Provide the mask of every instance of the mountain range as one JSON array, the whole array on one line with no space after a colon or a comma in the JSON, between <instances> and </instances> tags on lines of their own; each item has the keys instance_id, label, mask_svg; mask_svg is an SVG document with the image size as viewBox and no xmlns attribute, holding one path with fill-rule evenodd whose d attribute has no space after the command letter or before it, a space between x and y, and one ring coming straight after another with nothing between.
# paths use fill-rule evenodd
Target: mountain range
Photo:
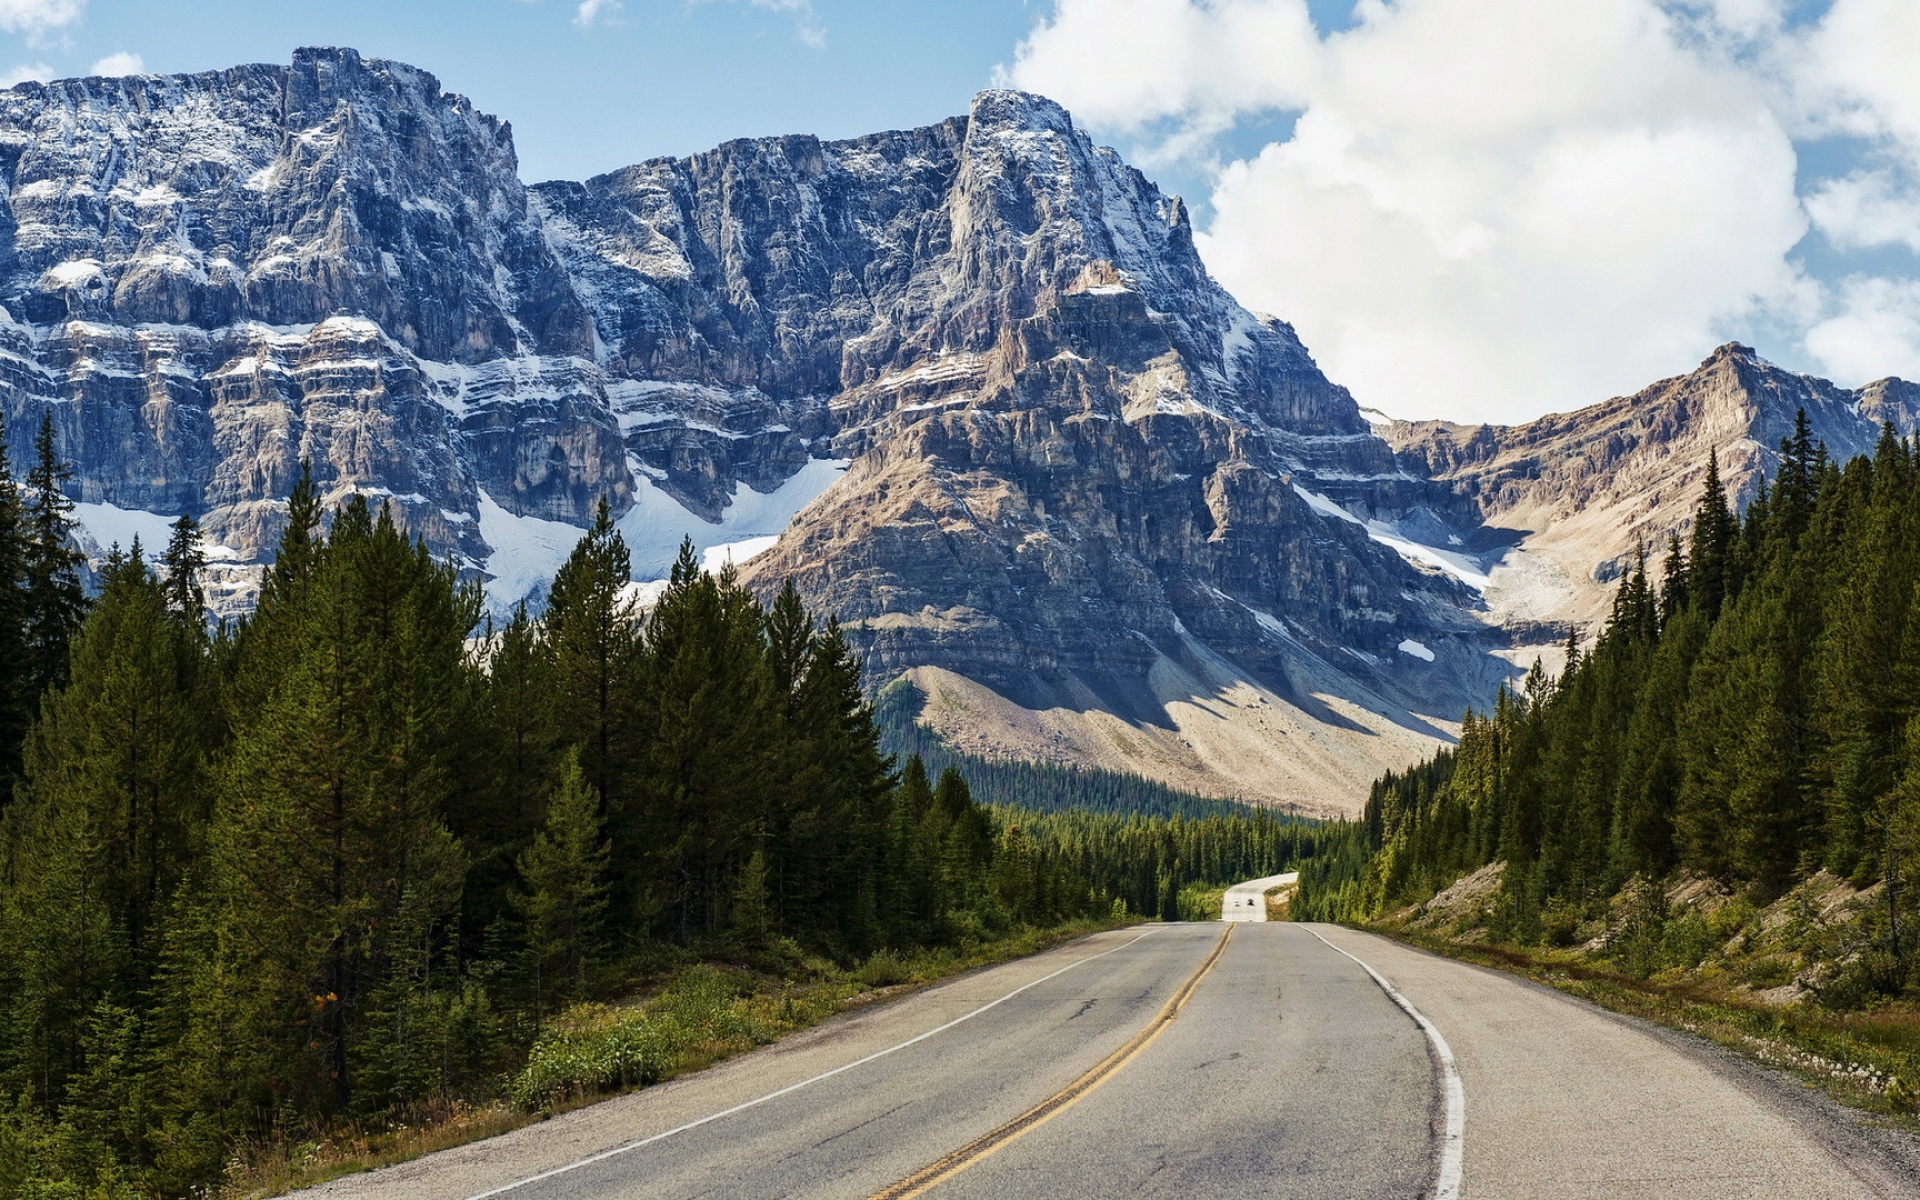
<instances>
[{"instance_id":1,"label":"mountain range","mask_svg":"<svg viewBox=\"0 0 1920 1200\"><path fill-rule=\"evenodd\" d=\"M582 182L522 183L509 128L415 68L338 49L302 49L290 61L195 75L64 80L0 91L0 398L19 465L43 416L53 419L91 554L138 539L158 548L173 517L189 511L208 532L220 611L243 612L286 519L286 497L305 462L329 500L365 492L484 585L496 611L542 600L544 584L604 498L634 551L636 594L664 575L683 536L764 591L791 577L814 604L839 613L876 686L906 677L927 697L921 717L961 750L1132 770L1192 790L1323 812L1352 811L1373 778L1454 736L1460 713L1604 613L1608 587L1637 543L1685 526L1711 448L1737 496L1752 495L1799 408L1836 455L1869 448L1886 420L1908 433L1920 418L1920 386L1889 379L1854 392L1772 366L1737 344L1636 395L1510 427L1384 421L1325 376L1289 324L1242 308L1204 269L1187 210L1042 97L995 89L940 125L837 142L802 136L738 140L692 158L652 160Z\"/></svg>"}]
</instances>

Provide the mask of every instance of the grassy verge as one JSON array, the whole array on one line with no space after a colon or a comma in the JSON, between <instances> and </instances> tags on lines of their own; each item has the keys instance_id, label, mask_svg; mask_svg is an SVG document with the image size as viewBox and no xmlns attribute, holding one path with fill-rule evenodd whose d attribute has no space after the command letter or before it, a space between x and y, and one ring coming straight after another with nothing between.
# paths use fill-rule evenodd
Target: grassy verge
<instances>
[{"instance_id":1,"label":"grassy verge","mask_svg":"<svg viewBox=\"0 0 1920 1200\"><path fill-rule=\"evenodd\" d=\"M1705 981L1647 980L1580 962L1577 952L1466 943L1390 921L1359 927L1449 957L1518 974L1607 1009L1701 1036L1761 1064L1790 1072L1844 1104L1878 1114L1910 1130L1920 1133L1920 1007L1908 1002L1890 1002L1857 1012L1833 1012L1809 1002L1785 1006L1764 1003Z\"/></svg>"},{"instance_id":2,"label":"grassy verge","mask_svg":"<svg viewBox=\"0 0 1920 1200\"><path fill-rule=\"evenodd\" d=\"M1131 918L1076 922L1045 929L1025 929L977 946L920 951L904 955L883 951L851 971L816 958L788 976L773 976L731 964L703 963L686 966L626 1002L578 1004L557 1015L535 1041L523 1067L502 1083L497 1097L478 1101L447 1100L408 1111L377 1127L345 1123L308 1137L279 1139L247 1148L233 1158L217 1200L259 1200L500 1134L577 1107L701 1069L855 1007L899 996L966 971L1026 956L1074 938L1132 923Z\"/></svg>"}]
</instances>

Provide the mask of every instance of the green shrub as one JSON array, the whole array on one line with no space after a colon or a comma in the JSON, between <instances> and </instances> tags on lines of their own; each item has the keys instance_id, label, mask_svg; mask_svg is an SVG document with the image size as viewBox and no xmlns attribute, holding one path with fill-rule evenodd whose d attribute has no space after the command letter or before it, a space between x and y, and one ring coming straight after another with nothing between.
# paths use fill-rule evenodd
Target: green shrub
<instances>
[{"instance_id":1,"label":"green shrub","mask_svg":"<svg viewBox=\"0 0 1920 1200\"><path fill-rule=\"evenodd\" d=\"M538 1038L525 1066L511 1087L512 1100L523 1108L541 1108L581 1096L653 1084L700 1054L772 1041L774 1029L750 1011L751 987L744 987L710 966L688 968L643 1008L614 1008L601 1004L575 1005Z\"/></svg>"},{"instance_id":2,"label":"green shrub","mask_svg":"<svg viewBox=\"0 0 1920 1200\"><path fill-rule=\"evenodd\" d=\"M882 950L871 956L869 960L852 974L853 980L864 988L873 989L886 987L911 981L912 973L896 953L890 950Z\"/></svg>"}]
</instances>

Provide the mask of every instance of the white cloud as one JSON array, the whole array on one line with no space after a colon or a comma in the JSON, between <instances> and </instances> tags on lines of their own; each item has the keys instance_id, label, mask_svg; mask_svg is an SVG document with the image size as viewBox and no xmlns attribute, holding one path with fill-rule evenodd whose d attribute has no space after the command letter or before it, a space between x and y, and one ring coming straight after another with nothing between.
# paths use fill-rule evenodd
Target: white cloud
<instances>
[{"instance_id":1,"label":"white cloud","mask_svg":"<svg viewBox=\"0 0 1920 1200\"><path fill-rule=\"evenodd\" d=\"M824 49L826 44L826 32L810 0L749 0L752 6L788 15L793 18L796 37L803 43L814 49Z\"/></svg>"},{"instance_id":2,"label":"white cloud","mask_svg":"<svg viewBox=\"0 0 1920 1200\"><path fill-rule=\"evenodd\" d=\"M624 6L620 0L581 0L572 23L583 29L587 29L615 23Z\"/></svg>"},{"instance_id":3,"label":"white cloud","mask_svg":"<svg viewBox=\"0 0 1920 1200\"><path fill-rule=\"evenodd\" d=\"M111 77L137 75L144 73L144 62L140 55L128 52L117 52L94 62L88 74Z\"/></svg>"},{"instance_id":4,"label":"white cloud","mask_svg":"<svg viewBox=\"0 0 1920 1200\"><path fill-rule=\"evenodd\" d=\"M1588 404L1698 363L1732 323L1762 305L1787 305L1801 283L1785 257L1807 228L1795 190L1796 154L1763 86L1650 0L1361 0L1356 28L1322 39L1299 0L1061 0L1018 51L1011 81L1054 96L1097 126L1129 131L1220 129L1256 112L1299 111L1291 137L1220 173L1203 250L1212 269L1243 301L1293 320L1328 372L1368 403L1398 414L1510 420ZM1768 5L1725 0L1711 18L1765 28Z\"/></svg>"},{"instance_id":5,"label":"white cloud","mask_svg":"<svg viewBox=\"0 0 1920 1200\"><path fill-rule=\"evenodd\" d=\"M42 82L52 79L55 73L53 68L45 63L31 63L18 65L0 72L0 89L9 89L23 82L34 81Z\"/></svg>"},{"instance_id":6,"label":"white cloud","mask_svg":"<svg viewBox=\"0 0 1920 1200\"><path fill-rule=\"evenodd\" d=\"M1845 281L1840 290L1840 312L1815 324L1807 335L1808 348L1838 376L1857 384L1893 374L1920 381L1920 281L1859 277Z\"/></svg>"},{"instance_id":7,"label":"white cloud","mask_svg":"<svg viewBox=\"0 0 1920 1200\"><path fill-rule=\"evenodd\" d=\"M0 0L0 30L23 35L32 44L39 44L52 32L63 29L78 20L84 9L86 0Z\"/></svg>"},{"instance_id":8,"label":"white cloud","mask_svg":"<svg viewBox=\"0 0 1920 1200\"><path fill-rule=\"evenodd\" d=\"M1806 204L1814 223L1837 248L1862 249L1891 245L1905 245L1920 253L1920 197L1911 186L1903 186L1889 170L1861 171L1822 184L1807 197Z\"/></svg>"},{"instance_id":9,"label":"white cloud","mask_svg":"<svg viewBox=\"0 0 1920 1200\"><path fill-rule=\"evenodd\" d=\"M1807 123L1815 130L1847 133L1897 144L1911 154L1920 154L1920 87L1915 86L1915 64L1920 58L1920 6L1909 0L1837 0L1812 31L1782 48L1791 54L1790 66Z\"/></svg>"}]
</instances>

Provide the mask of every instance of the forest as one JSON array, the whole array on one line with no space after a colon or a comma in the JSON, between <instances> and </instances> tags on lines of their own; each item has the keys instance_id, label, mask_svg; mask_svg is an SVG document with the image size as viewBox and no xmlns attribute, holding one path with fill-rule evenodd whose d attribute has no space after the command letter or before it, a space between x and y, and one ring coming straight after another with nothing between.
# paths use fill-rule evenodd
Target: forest
<instances>
[{"instance_id":1,"label":"forest","mask_svg":"<svg viewBox=\"0 0 1920 1200\"><path fill-rule=\"evenodd\" d=\"M764 606L730 574L703 575L686 547L663 597L642 617L631 608L627 551L605 507L553 581L544 613L489 625L477 591L358 495L325 512L310 477L300 480L255 612L231 626L208 621L198 530L184 517L157 559L140 546L116 548L89 597L51 429L43 426L24 488L0 467L0 749L11 782L0 820L0 1196L176 1196L217 1183L235 1146L345 1119L373 1119L427 1096L488 1097L559 1005L608 995L675 964L717 957L777 971L809 955L849 964L898 949L989 940L1010 930L1114 913L1114 903L1057 849L1000 829L954 771L931 780L916 759L899 768L882 752L858 665L835 621L810 614L790 587Z\"/></svg>"},{"instance_id":2,"label":"forest","mask_svg":"<svg viewBox=\"0 0 1920 1200\"><path fill-rule=\"evenodd\" d=\"M765 604L732 575L702 573L689 544L651 609L634 608L627 549L605 506L554 579L541 613L486 619L479 590L357 494L328 510L303 474L254 612L232 624L209 620L199 529L183 516L165 548L119 547L88 582L51 426L42 424L24 482L0 459L0 1040L0 1198L181 1196L218 1188L240 1152L350 1125L378 1128L437 1100L503 1103L573 1087L563 1010L617 999L648 980L740 1010L708 963L778 981L836 964L856 981L899 978L901 956L984 945L1075 921L1178 916L1181 888L1273 872L1318 847L1319 825L1170 791L1141 779L956 756L891 698L878 716L838 622L809 612L790 585ZM656 1076L644 1063L608 1076L624 1087ZM967 773L987 779L991 803L977 801Z\"/></svg>"},{"instance_id":3,"label":"forest","mask_svg":"<svg viewBox=\"0 0 1920 1200\"><path fill-rule=\"evenodd\" d=\"M1518 943L1553 942L1635 880L1709 879L1764 904L1822 870L1862 888L1883 882L1893 930L1920 843L1920 447L1886 427L1875 452L1839 465L1813 440L1802 412L1772 481L1736 516L1711 461L1688 538L1672 537L1654 568L1644 547L1626 572L1607 621L1590 648L1570 638L1568 665L1556 679L1536 666L1522 685L1503 690L1489 713L1468 713L1458 747L1376 782L1361 820L1328 830L1323 855L1304 868L1297 914L1322 919L1367 920L1428 896L1483 864L1505 863L1490 922L1494 935ZM1911 945L1878 976L1881 988L1898 992L1911 972Z\"/></svg>"}]
</instances>

